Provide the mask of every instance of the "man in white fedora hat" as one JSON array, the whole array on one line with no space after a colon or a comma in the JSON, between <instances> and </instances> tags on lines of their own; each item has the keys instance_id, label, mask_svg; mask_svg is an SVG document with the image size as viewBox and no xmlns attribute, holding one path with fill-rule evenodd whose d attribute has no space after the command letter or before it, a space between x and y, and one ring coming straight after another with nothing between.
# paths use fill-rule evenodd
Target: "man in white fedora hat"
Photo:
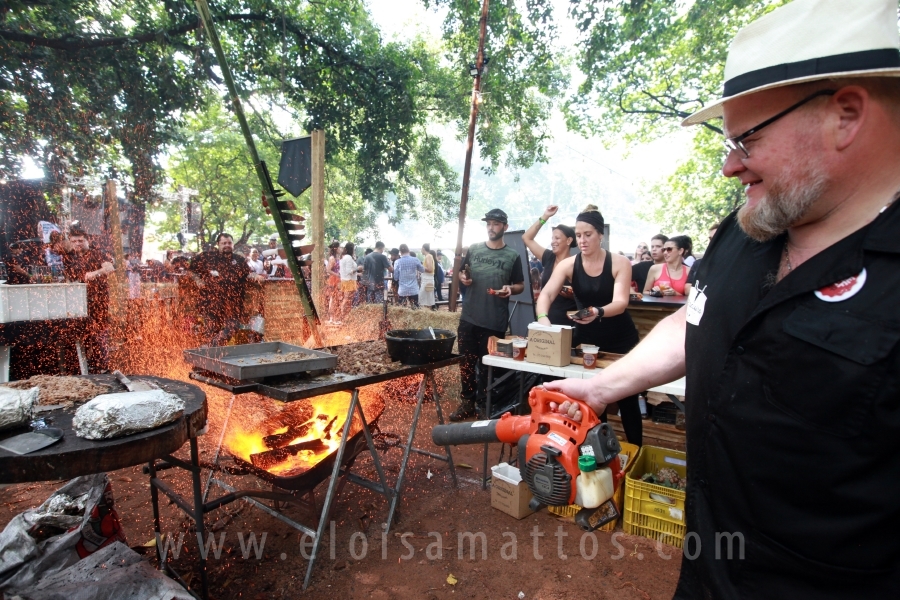
<instances>
[{"instance_id":1,"label":"man in white fedora hat","mask_svg":"<svg viewBox=\"0 0 900 600\"><path fill-rule=\"evenodd\" d=\"M659 324L631 353L592 379L552 382L544 385L586 402L599 414L608 403L687 375L687 463L686 535L677 598L900 598L900 502L893 490L900 489L900 206L900 43L897 0L797 0L775 10L738 32L727 57L723 97L685 120L687 126L722 116L728 152L722 172L745 185L746 203L722 222L701 264L687 306ZM575 405L565 404L558 409L580 419ZM679 517L671 510L665 525Z\"/></svg>"}]
</instances>

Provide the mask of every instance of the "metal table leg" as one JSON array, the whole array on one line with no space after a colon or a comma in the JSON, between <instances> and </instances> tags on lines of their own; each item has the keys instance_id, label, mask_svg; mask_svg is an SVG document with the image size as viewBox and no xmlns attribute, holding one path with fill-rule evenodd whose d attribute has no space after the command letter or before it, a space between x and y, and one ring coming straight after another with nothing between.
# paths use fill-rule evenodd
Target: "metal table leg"
<instances>
[{"instance_id":1,"label":"metal table leg","mask_svg":"<svg viewBox=\"0 0 900 600\"><path fill-rule=\"evenodd\" d=\"M437 416L440 424L444 423L437 386L434 378L433 369L425 372L417 394L417 402L413 418L404 449L399 475L393 491L393 496L387 521L387 532L393 523L396 508L400 500L402 488L405 481L405 475L410 453L412 452L448 463L454 486L459 487L451 450L449 446L444 446L446 454L442 455L415 447L413 444L428 382L431 381Z\"/></svg>"},{"instance_id":2,"label":"metal table leg","mask_svg":"<svg viewBox=\"0 0 900 600\"><path fill-rule=\"evenodd\" d=\"M198 444L196 436L189 438L191 460L189 464L170 456L165 457L168 466L177 466L190 471L192 476L193 505L188 503L165 483L157 479L156 460L150 462L145 472L150 475L151 500L154 518L154 530L156 542L156 550L160 569L165 571L194 596L206 600L209 594L204 541L205 530L204 515L206 511L202 500ZM159 506L159 491L163 491L185 513L195 522L199 551L201 591L200 596L190 590L188 584L168 563L168 557L164 552L161 529Z\"/></svg>"},{"instance_id":3,"label":"metal table leg","mask_svg":"<svg viewBox=\"0 0 900 600\"><path fill-rule=\"evenodd\" d=\"M236 396L233 393L227 410L218 442L215 452L212 464L213 468L209 470L206 482L204 487L202 496L203 502L206 502L210 487L210 483L214 476L214 468L217 467L222 446L229 422Z\"/></svg>"},{"instance_id":4,"label":"metal table leg","mask_svg":"<svg viewBox=\"0 0 900 600\"><path fill-rule=\"evenodd\" d=\"M392 489L387 486L382 467L369 429L359 402L359 388L353 391L348 413L341 436L341 441L335 457L335 463L328 486L311 553L307 570L302 589L306 590L308 586L330 513L331 508L335 498L342 467L343 459L354 413L358 411L363 431L378 474L381 480L381 486L348 472L344 473L348 480L373 490L384 495L390 502Z\"/></svg>"},{"instance_id":5,"label":"metal table leg","mask_svg":"<svg viewBox=\"0 0 900 600\"><path fill-rule=\"evenodd\" d=\"M79 364L80 371L81 375L88 375L89 373L88 365L83 349L82 345L80 341L76 340L75 344L76 348L76 352Z\"/></svg>"},{"instance_id":6,"label":"metal table leg","mask_svg":"<svg viewBox=\"0 0 900 600\"><path fill-rule=\"evenodd\" d=\"M486 419L490 420L492 412L491 393L493 382L493 368L490 364L488 367L488 376L486 392ZM482 488L484 491L487 487L488 475L488 451L489 445L485 442L483 452L483 465Z\"/></svg>"},{"instance_id":7,"label":"metal table leg","mask_svg":"<svg viewBox=\"0 0 900 600\"><path fill-rule=\"evenodd\" d=\"M455 470L455 465L452 456L451 446L444 446L446 457L442 457L432 453L425 453L439 460L444 460L448 462L454 487L458 487L458 482ZM428 371L425 376L430 376L432 384L433 395L439 424L444 424L440 398L435 380L433 371ZM413 448L414 451L421 452L419 449Z\"/></svg>"},{"instance_id":8,"label":"metal table leg","mask_svg":"<svg viewBox=\"0 0 900 600\"><path fill-rule=\"evenodd\" d=\"M426 374L421 381L417 394L417 403L415 408L412 422L404 449L397 481L394 490L386 523L388 533L392 524L405 476L406 469L413 444L415 434L424 398L427 381L428 379Z\"/></svg>"},{"instance_id":9,"label":"metal table leg","mask_svg":"<svg viewBox=\"0 0 900 600\"><path fill-rule=\"evenodd\" d=\"M9 382L10 346L0 346L0 383L5 383Z\"/></svg>"},{"instance_id":10,"label":"metal table leg","mask_svg":"<svg viewBox=\"0 0 900 600\"><path fill-rule=\"evenodd\" d=\"M190 437L191 470L193 494L194 498L194 518L198 544L200 561L201 594L204 599L208 598L208 584L206 558L204 539L205 532L204 513L205 515L204 500L201 490L201 470L199 464L199 457L198 442L196 437Z\"/></svg>"},{"instance_id":11,"label":"metal table leg","mask_svg":"<svg viewBox=\"0 0 900 600\"><path fill-rule=\"evenodd\" d=\"M668 397L677 408L684 414L686 414L686 409L684 404L679 400L676 395L666 393Z\"/></svg>"}]
</instances>

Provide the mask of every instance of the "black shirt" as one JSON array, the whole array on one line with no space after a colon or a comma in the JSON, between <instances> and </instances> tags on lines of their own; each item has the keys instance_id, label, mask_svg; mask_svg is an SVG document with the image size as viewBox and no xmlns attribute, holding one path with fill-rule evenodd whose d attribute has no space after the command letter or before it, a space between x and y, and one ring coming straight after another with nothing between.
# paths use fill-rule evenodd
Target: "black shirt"
<instances>
[{"instance_id":1,"label":"black shirt","mask_svg":"<svg viewBox=\"0 0 900 600\"><path fill-rule=\"evenodd\" d=\"M896 598L900 571L900 504L895 493L900 487L900 319L897 296L900 285L900 202L896 202L873 222L801 264L775 285L774 278L782 257L785 235L763 244L746 237L731 214L718 231L694 279L707 300L698 325L686 325L688 487L686 509L688 531L699 535L687 546L676 598ZM741 533L745 548L745 560L716 560L716 535Z\"/></svg>"},{"instance_id":2,"label":"black shirt","mask_svg":"<svg viewBox=\"0 0 900 600\"><path fill-rule=\"evenodd\" d=\"M642 261L632 266L632 281L636 283L638 292L642 293L645 288L646 279L650 268L655 264L653 261Z\"/></svg>"},{"instance_id":3,"label":"black shirt","mask_svg":"<svg viewBox=\"0 0 900 600\"><path fill-rule=\"evenodd\" d=\"M203 280L205 286L199 289L198 309L205 314L214 315L223 320L240 319L244 318L244 296L247 278L250 272L245 258L238 253L225 254L217 250L210 250L193 257L189 269Z\"/></svg>"},{"instance_id":4,"label":"black shirt","mask_svg":"<svg viewBox=\"0 0 900 600\"><path fill-rule=\"evenodd\" d=\"M639 340L639 336L630 314L627 310L620 315L598 318L586 325L576 324L574 345L585 343L598 346L601 351L624 354L636 346ZM612 271L612 260L610 251L606 251L602 273L595 277L590 276L584 271L581 252L576 256L573 271L572 284L578 309L590 306L601 307L613 301L615 281Z\"/></svg>"},{"instance_id":5,"label":"black shirt","mask_svg":"<svg viewBox=\"0 0 900 600\"><path fill-rule=\"evenodd\" d=\"M71 282L85 282L86 273L100 270L104 262L113 262L112 258L105 253L95 248L89 248L83 252L67 251L62 253L63 268L66 279ZM109 287L107 275L101 275L87 282L87 299L88 317L91 321L103 325L109 322Z\"/></svg>"},{"instance_id":6,"label":"black shirt","mask_svg":"<svg viewBox=\"0 0 900 600\"><path fill-rule=\"evenodd\" d=\"M364 261L364 265L363 280L380 286L384 285L385 272L391 265L390 261L384 253L380 253L376 251L369 254Z\"/></svg>"},{"instance_id":7,"label":"black shirt","mask_svg":"<svg viewBox=\"0 0 900 600\"><path fill-rule=\"evenodd\" d=\"M548 310L548 318L552 324L559 325L573 325L573 323L567 316L567 311L577 310L577 306L574 298L566 298L559 293ZM555 267L556 256L551 249L547 248L542 256L543 270L541 274L541 289L547 285ZM566 280L565 285L571 285L570 281Z\"/></svg>"}]
</instances>

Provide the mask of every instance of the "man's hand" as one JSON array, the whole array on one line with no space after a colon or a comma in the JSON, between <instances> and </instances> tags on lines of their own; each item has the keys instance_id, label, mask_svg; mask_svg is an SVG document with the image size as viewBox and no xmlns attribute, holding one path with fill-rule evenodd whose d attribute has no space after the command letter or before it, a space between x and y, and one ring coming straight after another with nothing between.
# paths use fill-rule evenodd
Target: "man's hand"
<instances>
[{"instance_id":1,"label":"man's hand","mask_svg":"<svg viewBox=\"0 0 900 600\"><path fill-rule=\"evenodd\" d=\"M544 388L550 391L555 391L588 404L598 416L605 411L607 403L602 398L595 385L590 384L591 380L563 379L544 383ZM580 422L583 417L578 404L573 402L565 402L560 405L551 404L551 408L562 414L567 414L573 421Z\"/></svg>"},{"instance_id":2,"label":"man's hand","mask_svg":"<svg viewBox=\"0 0 900 600\"><path fill-rule=\"evenodd\" d=\"M93 280L98 277L98 275L96 271L90 271L85 273L84 278L85 282L88 282Z\"/></svg>"},{"instance_id":3,"label":"man's hand","mask_svg":"<svg viewBox=\"0 0 900 600\"><path fill-rule=\"evenodd\" d=\"M512 293L511 287L508 285L504 285L503 287L496 291L495 295L501 298L508 298Z\"/></svg>"},{"instance_id":4,"label":"man's hand","mask_svg":"<svg viewBox=\"0 0 900 600\"><path fill-rule=\"evenodd\" d=\"M460 271L459 276L459 282L466 286L471 286L472 282L471 278L467 277L465 271Z\"/></svg>"}]
</instances>

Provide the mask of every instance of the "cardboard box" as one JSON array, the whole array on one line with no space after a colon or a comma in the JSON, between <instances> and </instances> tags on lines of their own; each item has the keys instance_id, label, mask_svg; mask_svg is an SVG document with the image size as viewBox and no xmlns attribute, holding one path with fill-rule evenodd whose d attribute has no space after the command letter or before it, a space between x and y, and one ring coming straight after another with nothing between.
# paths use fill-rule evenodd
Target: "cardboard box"
<instances>
[{"instance_id":1,"label":"cardboard box","mask_svg":"<svg viewBox=\"0 0 900 600\"><path fill-rule=\"evenodd\" d=\"M513 341L517 340L526 339L519 336L507 336L502 339L495 336L490 336L488 339L488 355L497 356L509 358L513 358L513 352L512 345ZM527 347L526 349L526 356L527 354Z\"/></svg>"},{"instance_id":2,"label":"cardboard box","mask_svg":"<svg viewBox=\"0 0 900 600\"><path fill-rule=\"evenodd\" d=\"M555 325L545 326L535 322L528 325L528 344L526 361L534 363L552 366L565 366L570 364L571 359L570 355L572 346L573 327L566 325Z\"/></svg>"},{"instance_id":3,"label":"cardboard box","mask_svg":"<svg viewBox=\"0 0 900 600\"><path fill-rule=\"evenodd\" d=\"M533 496L528 487L522 479L519 469L504 462L492 467L491 506L517 519L521 519L532 513L528 506Z\"/></svg>"}]
</instances>

